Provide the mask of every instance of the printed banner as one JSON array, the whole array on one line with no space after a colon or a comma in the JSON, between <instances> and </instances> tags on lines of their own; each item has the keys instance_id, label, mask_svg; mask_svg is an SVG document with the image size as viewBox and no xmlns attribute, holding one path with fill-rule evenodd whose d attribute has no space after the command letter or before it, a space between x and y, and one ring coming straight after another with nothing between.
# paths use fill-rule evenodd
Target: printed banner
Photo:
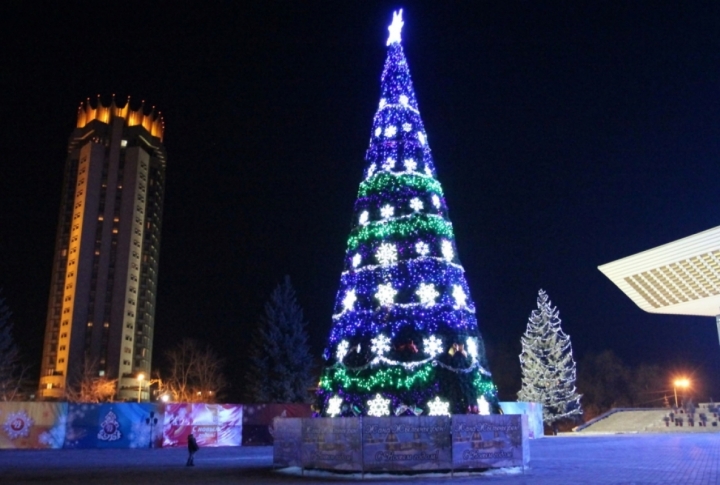
<instances>
[{"instance_id":1,"label":"printed banner","mask_svg":"<svg viewBox=\"0 0 720 485\"><path fill-rule=\"evenodd\" d=\"M424 417L385 417L381 418L369 417L363 418L363 449L364 471L436 470L450 470L452 465L451 418L441 416L426 416Z\"/></svg>"},{"instance_id":2,"label":"printed banner","mask_svg":"<svg viewBox=\"0 0 720 485\"><path fill-rule=\"evenodd\" d=\"M298 418L275 418L273 427L274 429L273 465L277 467L302 466L302 461L301 446L298 445L302 442L302 419Z\"/></svg>"},{"instance_id":3,"label":"printed banner","mask_svg":"<svg viewBox=\"0 0 720 485\"><path fill-rule=\"evenodd\" d=\"M331 470L362 471L362 442L361 437L362 423L360 418L315 418L313 419L302 419L302 463L304 467Z\"/></svg>"},{"instance_id":4,"label":"printed banner","mask_svg":"<svg viewBox=\"0 0 720 485\"><path fill-rule=\"evenodd\" d=\"M163 411L162 405L147 403L109 403L97 404L80 403L69 405L67 423L67 430L64 447L69 448L145 448L162 446Z\"/></svg>"},{"instance_id":5,"label":"printed banner","mask_svg":"<svg viewBox=\"0 0 720 485\"><path fill-rule=\"evenodd\" d=\"M65 438L67 407L67 403L37 402L0 402L0 449L20 449L61 448Z\"/></svg>"},{"instance_id":6,"label":"printed banner","mask_svg":"<svg viewBox=\"0 0 720 485\"><path fill-rule=\"evenodd\" d=\"M199 446L240 446L242 441L242 406L229 404L181 403L165 404L165 410L163 428L163 446L186 446L189 434L193 433Z\"/></svg>"},{"instance_id":7,"label":"printed banner","mask_svg":"<svg viewBox=\"0 0 720 485\"><path fill-rule=\"evenodd\" d=\"M452 453L454 469L468 469L510 467L522 466L529 461L529 444L526 432L523 431L527 426L527 415L454 415L452 419Z\"/></svg>"}]
</instances>

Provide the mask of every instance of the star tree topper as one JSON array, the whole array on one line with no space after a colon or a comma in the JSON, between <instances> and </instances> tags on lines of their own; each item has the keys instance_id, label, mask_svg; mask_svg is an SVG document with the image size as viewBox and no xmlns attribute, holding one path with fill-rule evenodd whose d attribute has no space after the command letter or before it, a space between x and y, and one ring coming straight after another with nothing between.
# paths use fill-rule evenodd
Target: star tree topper
<instances>
[{"instance_id":1,"label":"star tree topper","mask_svg":"<svg viewBox=\"0 0 720 485\"><path fill-rule=\"evenodd\" d=\"M394 43L401 43L401 31L404 24L402 17L402 9L393 13L393 20L392 24L388 28L389 32L389 36L387 42L388 46Z\"/></svg>"}]
</instances>

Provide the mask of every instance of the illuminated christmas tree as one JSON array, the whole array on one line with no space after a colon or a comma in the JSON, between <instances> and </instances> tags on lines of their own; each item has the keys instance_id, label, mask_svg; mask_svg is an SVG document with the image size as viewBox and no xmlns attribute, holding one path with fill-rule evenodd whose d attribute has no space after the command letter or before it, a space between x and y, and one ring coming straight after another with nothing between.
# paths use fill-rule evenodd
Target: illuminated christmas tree
<instances>
[{"instance_id":1,"label":"illuminated christmas tree","mask_svg":"<svg viewBox=\"0 0 720 485\"><path fill-rule=\"evenodd\" d=\"M570 337L562 331L558 308L553 307L546 292L541 289L538 294L537 309L531 312L526 331L521 339L522 349L520 357L522 376L522 386L517 396L520 401L537 402L543 404L543 419L545 423L554 425L557 421L582 413L580 402L581 395L576 392L576 365L573 358Z\"/></svg>"},{"instance_id":2,"label":"illuminated christmas tree","mask_svg":"<svg viewBox=\"0 0 720 485\"><path fill-rule=\"evenodd\" d=\"M360 185L340 283L318 396L321 416L388 415L432 415L494 412L498 410L496 391L487 366L483 341L478 329L474 305L457 253L454 235L441 185L438 181L401 42L402 15L402 11L395 13L388 40L388 53L381 79L381 100L374 119L363 180Z\"/></svg>"}]
</instances>

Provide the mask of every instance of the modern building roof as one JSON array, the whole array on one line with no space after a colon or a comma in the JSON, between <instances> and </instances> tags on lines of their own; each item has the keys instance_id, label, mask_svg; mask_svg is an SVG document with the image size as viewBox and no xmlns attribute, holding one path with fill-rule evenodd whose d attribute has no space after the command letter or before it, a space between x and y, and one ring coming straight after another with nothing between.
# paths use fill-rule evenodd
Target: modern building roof
<instances>
[{"instance_id":1,"label":"modern building roof","mask_svg":"<svg viewBox=\"0 0 720 485\"><path fill-rule=\"evenodd\" d=\"M720 314L720 226L713 228L625 258L599 266L600 270L643 310L653 313L707 316L715 316Z\"/></svg>"}]
</instances>

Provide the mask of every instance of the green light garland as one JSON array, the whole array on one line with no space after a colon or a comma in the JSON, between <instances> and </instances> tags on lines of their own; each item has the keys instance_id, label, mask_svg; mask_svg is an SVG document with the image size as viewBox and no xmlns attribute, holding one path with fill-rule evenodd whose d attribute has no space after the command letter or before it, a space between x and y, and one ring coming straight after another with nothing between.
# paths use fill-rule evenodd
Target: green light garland
<instances>
[{"instance_id":1,"label":"green light garland","mask_svg":"<svg viewBox=\"0 0 720 485\"><path fill-rule=\"evenodd\" d=\"M497 388L490 379L484 377L478 373L473 381L473 385L477 391L478 395L493 396L497 394Z\"/></svg>"},{"instance_id":2,"label":"green light garland","mask_svg":"<svg viewBox=\"0 0 720 485\"><path fill-rule=\"evenodd\" d=\"M386 222L374 222L354 230L348 240L348 246L349 250L355 250L360 245L375 240L384 240L395 237L406 238L411 235L421 232L430 233L439 237L445 237L449 239L453 239L454 235L451 223L437 216L426 214L418 214L409 219L399 219Z\"/></svg>"},{"instance_id":3,"label":"green light garland","mask_svg":"<svg viewBox=\"0 0 720 485\"><path fill-rule=\"evenodd\" d=\"M358 197L365 197L373 193L381 193L396 192L406 187L421 191L421 190L437 194L439 196L443 196L441 184L435 179L417 174L406 174L396 175L386 172L381 172L360 184L358 192Z\"/></svg>"},{"instance_id":4,"label":"green light garland","mask_svg":"<svg viewBox=\"0 0 720 485\"><path fill-rule=\"evenodd\" d=\"M320 385L322 389L330 391L338 387L346 391L354 388L360 390L370 392L379 389L385 389L389 388L400 389L410 389L416 385L421 384L426 384L431 378L434 371L433 366L429 363L420 367L411 373L401 367L394 367L386 369L379 369L372 375L368 377L357 377L349 375L347 369L340 367L330 369L328 373L321 378Z\"/></svg>"}]
</instances>

